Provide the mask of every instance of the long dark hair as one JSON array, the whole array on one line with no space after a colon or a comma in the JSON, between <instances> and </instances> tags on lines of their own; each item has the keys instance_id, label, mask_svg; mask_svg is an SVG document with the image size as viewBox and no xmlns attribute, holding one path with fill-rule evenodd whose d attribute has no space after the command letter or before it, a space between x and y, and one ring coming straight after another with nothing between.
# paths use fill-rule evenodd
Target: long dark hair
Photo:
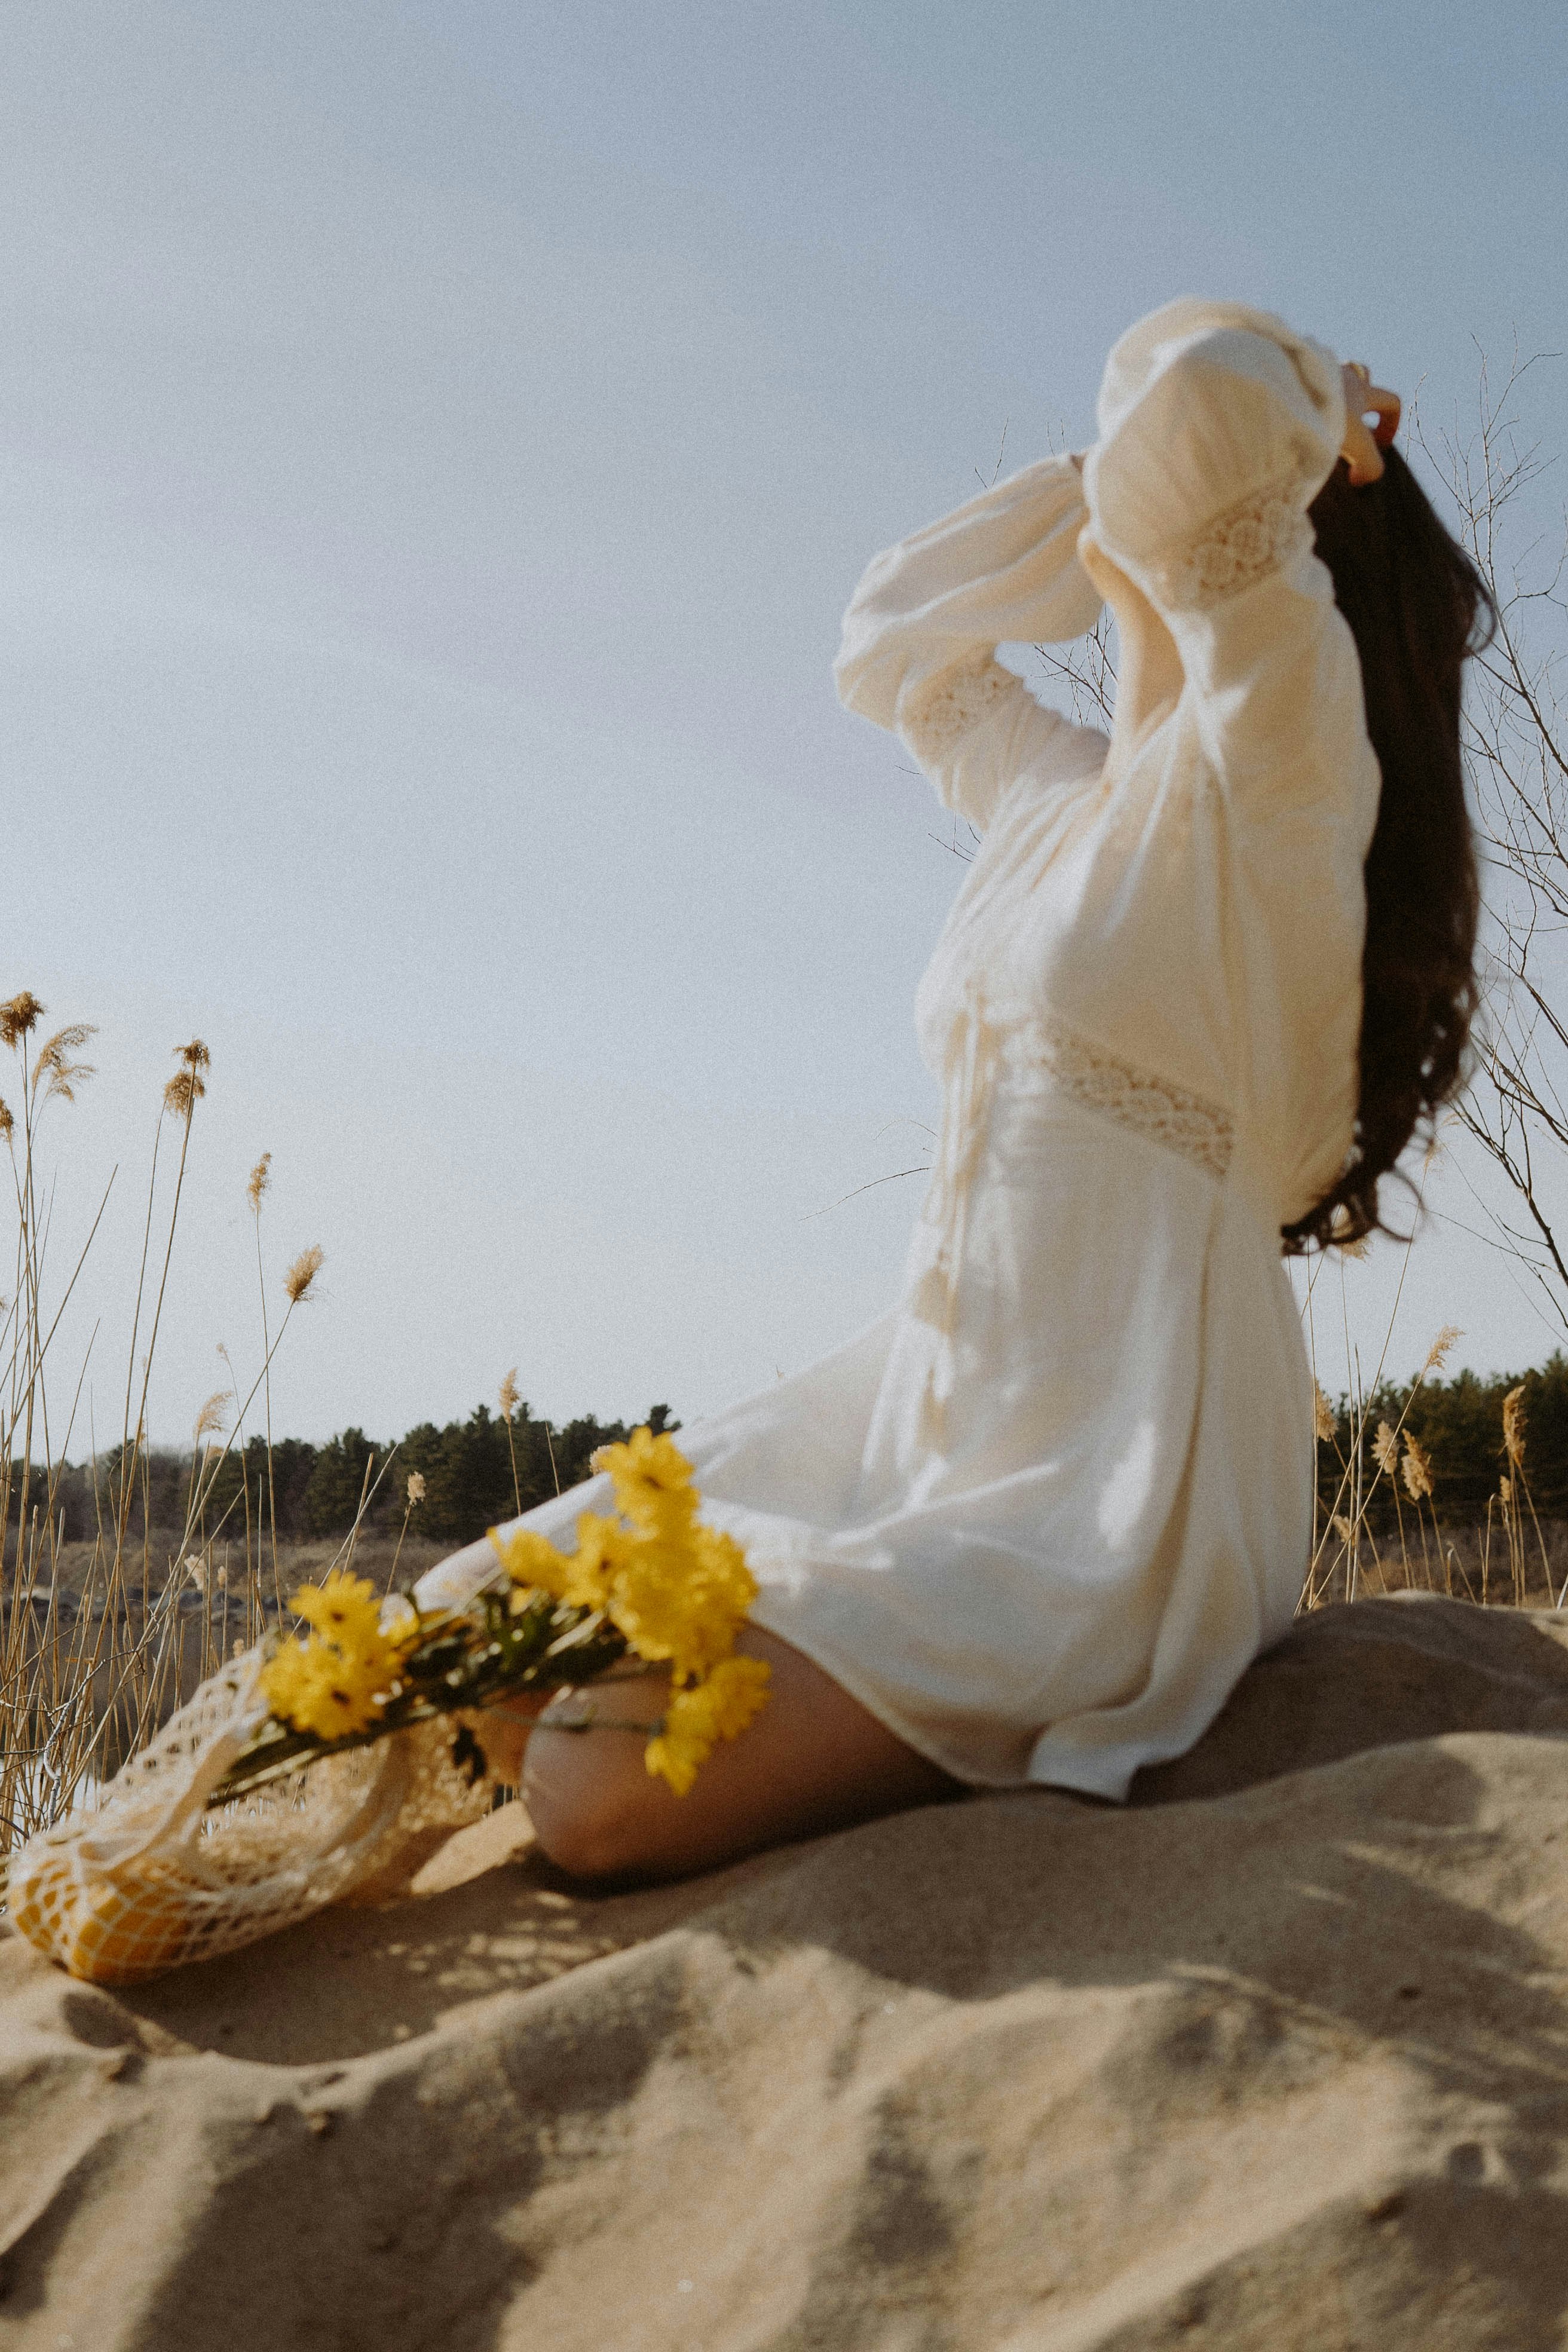
<instances>
[{"instance_id":1,"label":"long dark hair","mask_svg":"<svg viewBox=\"0 0 1568 2352\"><path fill-rule=\"evenodd\" d=\"M1460 752L1460 688L1464 660L1489 642L1497 618L1492 601L1474 564L1441 523L1403 457L1389 447L1380 480L1352 489L1342 458L1310 508L1319 554L1331 574L1335 598L1359 648L1367 730L1383 774L1379 813L1365 862L1366 917L1358 1108L1351 1159L1336 1183L1308 1214L1282 1230L1288 1253L1359 1238L1379 1226L1378 1186L1418 1129L1429 1133L1436 1111L1460 1082L1477 994L1474 960L1480 891Z\"/></svg>"}]
</instances>

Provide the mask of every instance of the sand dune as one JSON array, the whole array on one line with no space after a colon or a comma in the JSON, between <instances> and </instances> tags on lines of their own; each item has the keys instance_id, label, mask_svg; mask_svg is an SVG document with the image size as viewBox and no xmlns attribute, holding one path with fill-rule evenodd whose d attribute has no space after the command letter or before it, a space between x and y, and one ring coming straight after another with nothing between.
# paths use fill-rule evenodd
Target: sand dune
<instances>
[{"instance_id":1,"label":"sand dune","mask_svg":"<svg viewBox=\"0 0 1568 2352\"><path fill-rule=\"evenodd\" d=\"M1568 1625L1433 1601L1369 1602L1313 1616L1253 1670L1199 1749L1142 1782L1125 1812L1041 1791L910 1814L675 1889L588 1899L532 1857L517 1808L448 1843L398 1902L326 1914L273 1943L119 1995L71 1984L12 1940L0 1947L1 2346L98 2352L1148 2352L1173 2345L1293 2352L1559 2352L1568 2299Z\"/></svg>"}]
</instances>

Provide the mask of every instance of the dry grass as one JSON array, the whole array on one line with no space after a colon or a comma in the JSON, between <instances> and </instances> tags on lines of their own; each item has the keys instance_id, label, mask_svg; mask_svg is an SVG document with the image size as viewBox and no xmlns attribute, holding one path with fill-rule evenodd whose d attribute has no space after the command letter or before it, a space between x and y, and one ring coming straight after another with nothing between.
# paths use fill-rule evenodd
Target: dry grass
<instances>
[{"instance_id":1,"label":"dry grass","mask_svg":"<svg viewBox=\"0 0 1568 2352\"><path fill-rule=\"evenodd\" d=\"M0 1297L0 1853L67 1811L87 1789L144 1742L184 1692L281 1612L293 1563L284 1560L258 1495L244 1486L243 1524L214 1523L208 1505L247 1412L299 1307L308 1295L322 1255L304 1251L283 1278L288 1304L246 1398L226 1389L203 1405L194 1433L185 1526L169 1536L132 1531L149 1517L147 1409L208 1049L199 1039L174 1049L177 1066L156 1108L118 1444L95 1458L96 1530L87 1544L67 1544L58 1485L79 1432L88 1364L64 1367L53 1350L63 1308L81 1280L107 1203L107 1187L89 1231L62 1265L40 1151L93 1071L79 1057L91 1029L68 1024L41 1044L35 1042L46 1008L27 991L0 1005L0 1048L9 1048L12 1072L5 1088L0 1137L7 1147L16 1218L8 1289ZM247 1196L258 1220L258 1278L267 1318L266 1273L259 1246L265 1160ZM353 1550L357 1529L333 1553Z\"/></svg>"},{"instance_id":2,"label":"dry grass","mask_svg":"<svg viewBox=\"0 0 1568 2352\"><path fill-rule=\"evenodd\" d=\"M1432 1374L1441 1372L1462 1332L1447 1325L1437 1333L1392 1422L1383 1409L1382 1360L1370 1384L1362 1381L1359 1357L1346 1345L1352 1382L1343 1414L1337 1414L1315 1378L1315 1446L1319 1471L1312 1556L1300 1605L1303 1612L1334 1601L1411 1590L1440 1592L1484 1606L1560 1607L1568 1597L1568 1528L1539 1520L1530 1492L1523 1386L1509 1391L1501 1408L1498 1451L1505 1465L1480 1525L1450 1529L1439 1522L1433 1498L1439 1468L1407 1423L1412 1405ZM1310 1346L1314 1342L1314 1296L1324 1260L1319 1259L1309 1282L1304 1314ZM1382 1353L1385 1360L1393 1328L1392 1318ZM1332 1489L1326 1507L1322 1498L1325 1483Z\"/></svg>"},{"instance_id":3,"label":"dry grass","mask_svg":"<svg viewBox=\"0 0 1568 2352\"><path fill-rule=\"evenodd\" d=\"M1364 1528L1356 1546L1338 1538L1322 1551L1302 1603L1302 1610L1405 1591L1431 1591L1487 1607L1558 1608L1568 1579L1568 1521L1546 1520L1536 1529L1527 1521L1527 1541L1511 1547L1500 1507L1489 1526L1426 1528L1426 1549L1421 1549L1414 1514L1406 1515L1405 1540L1380 1541Z\"/></svg>"},{"instance_id":4,"label":"dry grass","mask_svg":"<svg viewBox=\"0 0 1568 2352\"><path fill-rule=\"evenodd\" d=\"M317 1581L352 1549L342 1538L278 1545L276 1571L270 1545L219 1538L183 1553L156 1529L149 1548L145 1597L139 1573L115 1597L104 1574L105 1554L99 1542L62 1543L53 1552L53 1576L29 1589L34 1655L48 1671L40 1689L48 1717L58 1713L78 1736L85 1724L94 1734L81 1773L89 1780L114 1769L227 1656L248 1646L287 1613L287 1598L301 1582ZM352 1543L353 1566L382 1589L417 1576L444 1553L442 1545L377 1533ZM47 1748L40 1771L34 1739L35 1780L52 1781L79 1754L79 1738L64 1738L57 1736L58 1765Z\"/></svg>"}]
</instances>

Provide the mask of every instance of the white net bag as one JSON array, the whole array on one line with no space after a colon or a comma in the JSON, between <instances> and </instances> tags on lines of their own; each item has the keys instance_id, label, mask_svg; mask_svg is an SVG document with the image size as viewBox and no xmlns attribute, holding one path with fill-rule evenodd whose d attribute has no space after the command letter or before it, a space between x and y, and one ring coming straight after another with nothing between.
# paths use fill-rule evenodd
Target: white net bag
<instances>
[{"instance_id":1,"label":"white net bag","mask_svg":"<svg viewBox=\"0 0 1568 2352\"><path fill-rule=\"evenodd\" d=\"M458 1766L451 1752L463 1716L439 1717L297 1772L208 1811L206 1799L268 1715L258 1684L264 1654L258 1644L204 1683L148 1747L125 1765L92 1811L76 1813L20 1848L11 1864L7 1901L16 1930L77 1978L101 1983L126 1982L268 1937L389 1873L401 1853L435 1830L458 1829L482 1817L494 1801L494 1783Z\"/></svg>"}]
</instances>

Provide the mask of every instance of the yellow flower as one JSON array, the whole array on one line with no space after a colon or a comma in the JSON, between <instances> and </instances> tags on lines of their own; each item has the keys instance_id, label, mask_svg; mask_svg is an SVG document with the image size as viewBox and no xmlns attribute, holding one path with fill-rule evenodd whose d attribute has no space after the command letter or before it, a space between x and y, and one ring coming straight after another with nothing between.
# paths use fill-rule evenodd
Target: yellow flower
<instances>
[{"instance_id":1,"label":"yellow flower","mask_svg":"<svg viewBox=\"0 0 1568 2352\"><path fill-rule=\"evenodd\" d=\"M724 1532L700 1526L693 1531L694 1573L700 1582L709 1612L723 1612L733 1632L738 1630L757 1594L757 1587L739 1542Z\"/></svg>"},{"instance_id":2,"label":"yellow flower","mask_svg":"<svg viewBox=\"0 0 1568 2352\"><path fill-rule=\"evenodd\" d=\"M680 1727L673 1719L677 1701L672 1699L666 1719L667 1729L647 1742L645 1751L645 1763L651 1777L662 1777L678 1798L689 1793L699 1769L710 1752L712 1742Z\"/></svg>"},{"instance_id":3,"label":"yellow flower","mask_svg":"<svg viewBox=\"0 0 1568 2352\"><path fill-rule=\"evenodd\" d=\"M577 1521L577 1549L565 1563L568 1574L565 1598L574 1606L601 1610L608 1608L616 1579L637 1547L638 1538L615 1518L593 1513L582 1513Z\"/></svg>"},{"instance_id":4,"label":"yellow flower","mask_svg":"<svg viewBox=\"0 0 1568 2352\"><path fill-rule=\"evenodd\" d=\"M275 1717L328 1741L367 1728L383 1709L390 1683L389 1658L350 1657L321 1639L290 1637L263 1670L260 1685Z\"/></svg>"},{"instance_id":5,"label":"yellow flower","mask_svg":"<svg viewBox=\"0 0 1568 2352\"><path fill-rule=\"evenodd\" d=\"M383 1608L370 1581L344 1570L331 1570L321 1586L303 1585L290 1598L290 1607L313 1629L306 1639L291 1635L263 1669L259 1684L275 1717L327 1740L365 1729L382 1711L395 1685L402 1652L418 1633L418 1615L405 1604L392 1609L385 1631L382 1622Z\"/></svg>"},{"instance_id":6,"label":"yellow flower","mask_svg":"<svg viewBox=\"0 0 1568 2352\"><path fill-rule=\"evenodd\" d=\"M656 1435L645 1425L635 1430L629 1441L603 1447L592 1457L594 1469L610 1475L619 1509L639 1532L672 1538L691 1525L700 1499L692 1483L692 1466L668 1434Z\"/></svg>"},{"instance_id":7,"label":"yellow flower","mask_svg":"<svg viewBox=\"0 0 1568 2352\"><path fill-rule=\"evenodd\" d=\"M679 1545L688 1540L694 1527L701 1498L697 1490L662 1489L650 1484L639 1489L629 1488L618 1501L623 1518L638 1535L653 1540Z\"/></svg>"},{"instance_id":8,"label":"yellow flower","mask_svg":"<svg viewBox=\"0 0 1568 2352\"><path fill-rule=\"evenodd\" d=\"M708 1704L714 1737L727 1740L733 1740L748 1727L768 1699L772 1667L764 1661L746 1656L733 1656L719 1664L699 1686Z\"/></svg>"},{"instance_id":9,"label":"yellow flower","mask_svg":"<svg viewBox=\"0 0 1568 2352\"><path fill-rule=\"evenodd\" d=\"M565 1594L571 1562L543 1536L534 1529L517 1528L506 1538L495 1528L489 1531L490 1541L513 1584L523 1591L542 1590L561 1600Z\"/></svg>"},{"instance_id":10,"label":"yellow flower","mask_svg":"<svg viewBox=\"0 0 1568 2352\"><path fill-rule=\"evenodd\" d=\"M490 1540L515 1587L514 1607L524 1605L526 1593L541 1590L572 1606L600 1610L606 1608L614 1576L638 1542L637 1537L616 1519L585 1512L579 1517L577 1550L564 1555L539 1531L520 1527L504 1538L496 1528L489 1531Z\"/></svg>"},{"instance_id":11,"label":"yellow flower","mask_svg":"<svg viewBox=\"0 0 1568 2352\"><path fill-rule=\"evenodd\" d=\"M689 1557L684 1548L646 1539L635 1543L618 1565L606 1597L607 1614L637 1654L653 1663L672 1662L679 1676L696 1671L701 1660L691 1654L700 1648L700 1610L689 1571Z\"/></svg>"},{"instance_id":12,"label":"yellow flower","mask_svg":"<svg viewBox=\"0 0 1568 2352\"><path fill-rule=\"evenodd\" d=\"M332 1570L321 1586L304 1585L290 1595L289 1607L325 1639L349 1646L361 1645L378 1637L381 1605L371 1582L343 1570Z\"/></svg>"},{"instance_id":13,"label":"yellow flower","mask_svg":"<svg viewBox=\"0 0 1568 2352\"><path fill-rule=\"evenodd\" d=\"M651 1662L669 1661L679 1682L701 1674L728 1656L757 1589L738 1544L730 1536L704 1527L694 1527L682 1546L646 1539L630 1546L616 1574L607 1600L607 1613L636 1652Z\"/></svg>"},{"instance_id":14,"label":"yellow flower","mask_svg":"<svg viewBox=\"0 0 1568 2352\"><path fill-rule=\"evenodd\" d=\"M704 1679L690 1687L673 1692L660 1733L646 1746L645 1763L650 1775L664 1778L677 1797L687 1794L717 1739L732 1739L747 1727L767 1699L771 1670L765 1662L747 1657L731 1657L717 1664Z\"/></svg>"},{"instance_id":15,"label":"yellow flower","mask_svg":"<svg viewBox=\"0 0 1568 2352\"><path fill-rule=\"evenodd\" d=\"M491 1542L517 1589L512 1607L525 1606L527 1593L542 1589L571 1606L603 1612L638 1657L670 1667L673 1692L660 1730L645 1751L647 1769L684 1795L717 1739L738 1737L765 1700L769 1675L765 1664L732 1655L735 1640L757 1591L742 1549L731 1536L697 1521L701 1501L689 1463L669 1437L643 1426L627 1442L601 1448L593 1464L613 1482L616 1514L582 1513L577 1523L577 1549L568 1557L535 1530L519 1528L507 1538L491 1529Z\"/></svg>"}]
</instances>

